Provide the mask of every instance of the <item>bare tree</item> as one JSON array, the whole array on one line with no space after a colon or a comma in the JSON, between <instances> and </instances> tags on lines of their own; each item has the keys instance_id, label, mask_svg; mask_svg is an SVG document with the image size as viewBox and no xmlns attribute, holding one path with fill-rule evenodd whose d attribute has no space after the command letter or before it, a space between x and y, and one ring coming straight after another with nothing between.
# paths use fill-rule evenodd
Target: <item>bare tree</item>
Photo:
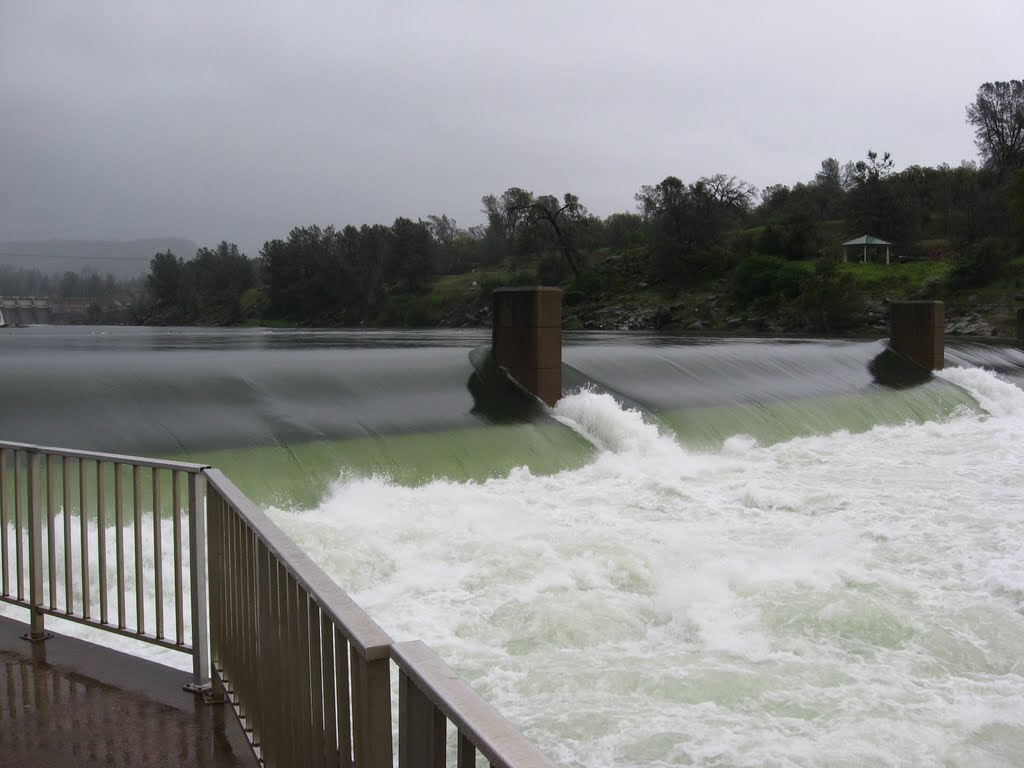
<instances>
[{"instance_id":1,"label":"bare tree","mask_svg":"<svg viewBox=\"0 0 1024 768\"><path fill-rule=\"evenodd\" d=\"M711 198L738 213L748 213L759 198L759 192L752 184L722 173L707 177L703 177L696 183L702 186Z\"/></svg>"},{"instance_id":2,"label":"bare tree","mask_svg":"<svg viewBox=\"0 0 1024 768\"><path fill-rule=\"evenodd\" d=\"M1012 80L1005 82L986 83L979 87L975 100L966 107L967 122L975 128L975 142L984 164L1001 175L1024 167L1024 80Z\"/></svg>"},{"instance_id":3,"label":"bare tree","mask_svg":"<svg viewBox=\"0 0 1024 768\"><path fill-rule=\"evenodd\" d=\"M588 215L587 209L580 203L578 197L570 193L566 193L560 206L558 199L550 195L537 198L528 208L537 219L544 222L550 227L555 240L574 276L579 276L580 259L576 244L579 231L586 223Z\"/></svg>"}]
</instances>

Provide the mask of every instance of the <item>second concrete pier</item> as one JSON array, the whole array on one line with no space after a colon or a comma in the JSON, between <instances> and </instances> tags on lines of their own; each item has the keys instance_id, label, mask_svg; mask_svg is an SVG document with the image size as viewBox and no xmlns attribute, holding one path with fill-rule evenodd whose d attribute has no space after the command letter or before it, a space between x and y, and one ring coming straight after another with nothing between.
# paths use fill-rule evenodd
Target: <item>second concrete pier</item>
<instances>
[{"instance_id":1,"label":"second concrete pier","mask_svg":"<svg viewBox=\"0 0 1024 768\"><path fill-rule=\"evenodd\" d=\"M941 370L944 366L944 336L945 332L944 303L940 301L901 301L890 303L890 341L892 349L910 359L926 370Z\"/></svg>"},{"instance_id":2,"label":"second concrete pier","mask_svg":"<svg viewBox=\"0 0 1024 768\"><path fill-rule=\"evenodd\" d=\"M497 288L493 294L493 323L492 344L495 361L507 370L516 381L551 407L561 398L561 289L547 287Z\"/></svg>"}]
</instances>

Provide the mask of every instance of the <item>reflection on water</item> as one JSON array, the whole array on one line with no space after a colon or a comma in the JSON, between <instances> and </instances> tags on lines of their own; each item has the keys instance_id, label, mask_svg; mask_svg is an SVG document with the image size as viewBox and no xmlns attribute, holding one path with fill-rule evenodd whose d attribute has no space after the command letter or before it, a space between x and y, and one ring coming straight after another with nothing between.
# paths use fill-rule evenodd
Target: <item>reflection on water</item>
<instances>
[{"instance_id":1,"label":"reflection on water","mask_svg":"<svg viewBox=\"0 0 1024 768\"><path fill-rule=\"evenodd\" d=\"M473 347L490 342L490 329L418 329L408 330L223 328L85 326L32 326L27 328L9 329L0 336L0 350L47 352L90 350L133 352L179 350L341 349L362 348L449 347Z\"/></svg>"}]
</instances>

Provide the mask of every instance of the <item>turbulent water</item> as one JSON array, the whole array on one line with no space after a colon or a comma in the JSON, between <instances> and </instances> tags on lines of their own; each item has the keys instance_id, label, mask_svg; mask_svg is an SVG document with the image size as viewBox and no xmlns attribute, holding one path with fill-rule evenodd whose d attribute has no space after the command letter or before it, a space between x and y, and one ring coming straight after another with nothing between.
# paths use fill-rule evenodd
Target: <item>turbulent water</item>
<instances>
[{"instance_id":1,"label":"turbulent water","mask_svg":"<svg viewBox=\"0 0 1024 768\"><path fill-rule=\"evenodd\" d=\"M1022 506L1024 393L984 371L953 369L944 376L975 394L989 415L966 412L938 421L795 439L762 448L747 437L733 437L717 452L693 453L606 395L583 393L565 398L555 412L605 448L587 467L544 477L520 471L483 483L436 482L413 490L378 479L342 479L319 509L280 515L289 531L397 637L423 637L563 765L803 765L1019 765L1024 759L1024 519Z\"/></svg>"},{"instance_id":2,"label":"turbulent water","mask_svg":"<svg viewBox=\"0 0 1024 768\"><path fill-rule=\"evenodd\" d=\"M479 337L453 342L449 335L386 352L363 346L362 371L384 397L412 389L381 372L434 360L436 383L414 430L389 430L372 407L324 419L335 426L308 440L285 388L259 380L261 365L297 387L304 380L290 363L315 358L308 349L241 349L264 399L248 423L266 424L268 412L300 427L286 438L207 447L178 421L178 437L192 456L205 450L232 462L274 517L396 639L423 638L561 766L1018 766L1024 764L1024 354L1014 348L969 342L949 347L946 372L923 378L888 357L882 342L695 342L657 337L576 337L564 353L572 391L550 414L495 410L476 384L466 353ZM194 389L239 375L239 365L196 373L187 357L205 351L187 347L163 360L161 371L195 377ZM255 479L270 465L272 478L288 475L287 462L276 464L282 440L294 457L294 488L282 493ZM340 360L354 350L327 344L310 376L344 380L323 358L326 348ZM331 400L314 382L306 385L317 404ZM362 421L364 433L346 431L344 419ZM0 408L0 428L18 422ZM524 460L510 466L502 444ZM158 393L145 395L162 419ZM316 493L294 490L316 478ZM405 477L397 466L423 463Z\"/></svg>"}]
</instances>

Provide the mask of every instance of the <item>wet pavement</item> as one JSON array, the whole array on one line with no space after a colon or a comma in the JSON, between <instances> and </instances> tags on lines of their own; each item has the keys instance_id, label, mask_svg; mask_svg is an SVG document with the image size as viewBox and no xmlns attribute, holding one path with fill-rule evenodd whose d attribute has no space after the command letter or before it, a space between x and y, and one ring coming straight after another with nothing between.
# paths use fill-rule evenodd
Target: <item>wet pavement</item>
<instances>
[{"instance_id":1,"label":"wet pavement","mask_svg":"<svg viewBox=\"0 0 1024 768\"><path fill-rule=\"evenodd\" d=\"M230 708L206 705L181 687L190 681L190 674L86 642L58 635L38 645L20 639L28 626L0 616L0 768L62 768L66 766L208 766L212 768L258 765Z\"/></svg>"}]
</instances>

